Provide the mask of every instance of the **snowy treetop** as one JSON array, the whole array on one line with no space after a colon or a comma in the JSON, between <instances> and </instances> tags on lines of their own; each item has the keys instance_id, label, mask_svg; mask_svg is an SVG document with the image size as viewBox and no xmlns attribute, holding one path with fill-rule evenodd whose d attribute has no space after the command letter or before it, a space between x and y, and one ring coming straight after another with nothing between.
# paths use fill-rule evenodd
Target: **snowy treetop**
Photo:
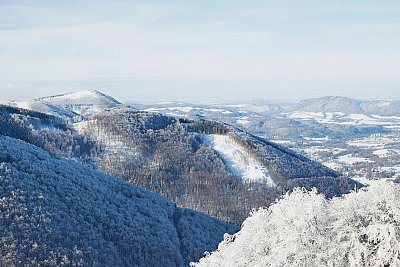
<instances>
[{"instance_id":1,"label":"snowy treetop","mask_svg":"<svg viewBox=\"0 0 400 267\"><path fill-rule=\"evenodd\" d=\"M220 243L218 250L200 261L196 266L247 266L251 267L262 266L333 266L400 266L400 185L391 182L383 181L374 184L367 188L330 200L315 191L305 191L297 188L293 193L285 195L283 199L268 208L260 209L256 211L243 223L241 231L232 236L227 235L224 241Z\"/></svg>"}]
</instances>

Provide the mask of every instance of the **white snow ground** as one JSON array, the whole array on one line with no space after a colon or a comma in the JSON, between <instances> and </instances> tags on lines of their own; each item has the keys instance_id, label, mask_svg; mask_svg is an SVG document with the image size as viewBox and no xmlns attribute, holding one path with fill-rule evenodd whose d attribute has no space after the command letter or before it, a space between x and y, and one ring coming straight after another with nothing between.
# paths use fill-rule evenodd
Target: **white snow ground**
<instances>
[{"instance_id":1,"label":"white snow ground","mask_svg":"<svg viewBox=\"0 0 400 267\"><path fill-rule=\"evenodd\" d=\"M360 163L368 163L375 162L367 158L355 157L350 154L347 154L339 157L338 156L338 161L341 162L351 165L351 164Z\"/></svg>"},{"instance_id":2,"label":"white snow ground","mask_svg":"<svg viewBox=\"0 0 400 267\"><path fill-rule=\"evenodd\" d=\"M387 116L369 115L353 113L354 114L346 114L339 112L309 112L297 111L295 112L287 113L287 117L291 118L305 120L314 120L320 123L332 124L353 125L381 125L385 127L390 127L394 125L399 123L400 117L394 116Z\"/></svg>"},{"instance_id":3,"label":"white snow ground","mask_svg":"<svg viewBox=\"0 0 400 267\"><path fill-rule=\"evenodd\" d=\"M258 160L252 157L244 147L237 143L237 142L227 135L212 134L210 135L204 135L204 144L218 151L221 156L228 165L231 171L237 176L241 178L244 183L253 182L259 182L264 183L271 187L276 186L274 182L270 176L266 167Z\"/></svg>"}]
</instances>

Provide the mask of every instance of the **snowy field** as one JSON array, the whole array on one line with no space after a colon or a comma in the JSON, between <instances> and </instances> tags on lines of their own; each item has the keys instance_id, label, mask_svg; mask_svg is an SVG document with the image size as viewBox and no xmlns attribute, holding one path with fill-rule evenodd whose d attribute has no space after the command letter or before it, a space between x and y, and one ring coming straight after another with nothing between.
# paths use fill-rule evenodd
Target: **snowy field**
<instances>
[{"instance_id":1,"label":"snowy field","mask_svg":"<svg viewBox=\"0 0 400 267\"><path fill-rule=\"evenodd\" d=\"M362 162L366 163L370 162L374 162L373 161L368 159L369 158L363 158L354 156L351 154L348 154L338 157L338 161L346 164L350 164L350 165L355 163Z\"/></svg>"},{"instance_id":2,"label":"snowy field","mask_svg":"<svg viewBox=\"0 0 400 267\"><path fill-rule=\"evenodd\" d=\"M390 127L400 124L400 116L387 116L369 115L353 113L354 114L347 114L340 112L313 112L295 111L297 112L286 113L287 117L295 119L308 120L314 120L320 123L325 124L331 124L354 125L380 125Z\"/></svg>"}]
</instances>

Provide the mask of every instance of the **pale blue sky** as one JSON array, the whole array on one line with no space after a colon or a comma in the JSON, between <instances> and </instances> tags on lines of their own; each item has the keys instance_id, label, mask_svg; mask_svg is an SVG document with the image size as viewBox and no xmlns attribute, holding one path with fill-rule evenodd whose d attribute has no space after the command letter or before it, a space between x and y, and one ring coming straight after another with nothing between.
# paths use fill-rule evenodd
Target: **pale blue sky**
<instances>
[{"instance_id":1,"label":"pale blue sky","mask_svg":"<svg viewBox=\"0 0 400 267\"><path fill-rule=\"evenodd\" d=\"M87 0L73 1L36 1L0 0L0 100L28 98L84 89L97 89L122 100L131 101L165 100L210 101L249 99L295 99L328 95L342 95L361 98L400 98L400 1L332 1L292 0L258 1L254 0L166 1L93 1Z\"/></svg>"}]
</instances>

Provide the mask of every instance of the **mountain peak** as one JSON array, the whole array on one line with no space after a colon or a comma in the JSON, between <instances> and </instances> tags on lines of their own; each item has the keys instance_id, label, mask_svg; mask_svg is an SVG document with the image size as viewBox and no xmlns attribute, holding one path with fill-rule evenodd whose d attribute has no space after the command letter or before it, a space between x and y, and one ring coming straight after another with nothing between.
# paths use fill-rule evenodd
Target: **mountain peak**
<instances>
[{"instance_id":1,"label":"mountain peak","mask_svg":"<svg viewBox=\"0 0 400 267\"><path fill-rule=\"evenodd\" d=\"M82 90L84 91L79 91L62 94L34 99L37 100L47 101L54 102L58 102L62 101L67 102L83 102L87 103L96 104L100 101L104 103L105 102L117 104L121 104L120 102L110 96L103 93L97 90Z\"/></svg>"},{"instance_id":2,"label":"mountain peak","mask_svg":"<svg viewBox=\"0 0 400 267\"><path fill-rule=\"evenodd\" d=\"M80 115L85 117L93 115L105 109L122 105L121 103L112 97L97 90L82 90L84 91L79 91L43 97L32 100L20 101L14 101L9 104L12 106L17 107L40 112L66 118L72 118L73 116Z\"/></svg>"}]
</instances>

